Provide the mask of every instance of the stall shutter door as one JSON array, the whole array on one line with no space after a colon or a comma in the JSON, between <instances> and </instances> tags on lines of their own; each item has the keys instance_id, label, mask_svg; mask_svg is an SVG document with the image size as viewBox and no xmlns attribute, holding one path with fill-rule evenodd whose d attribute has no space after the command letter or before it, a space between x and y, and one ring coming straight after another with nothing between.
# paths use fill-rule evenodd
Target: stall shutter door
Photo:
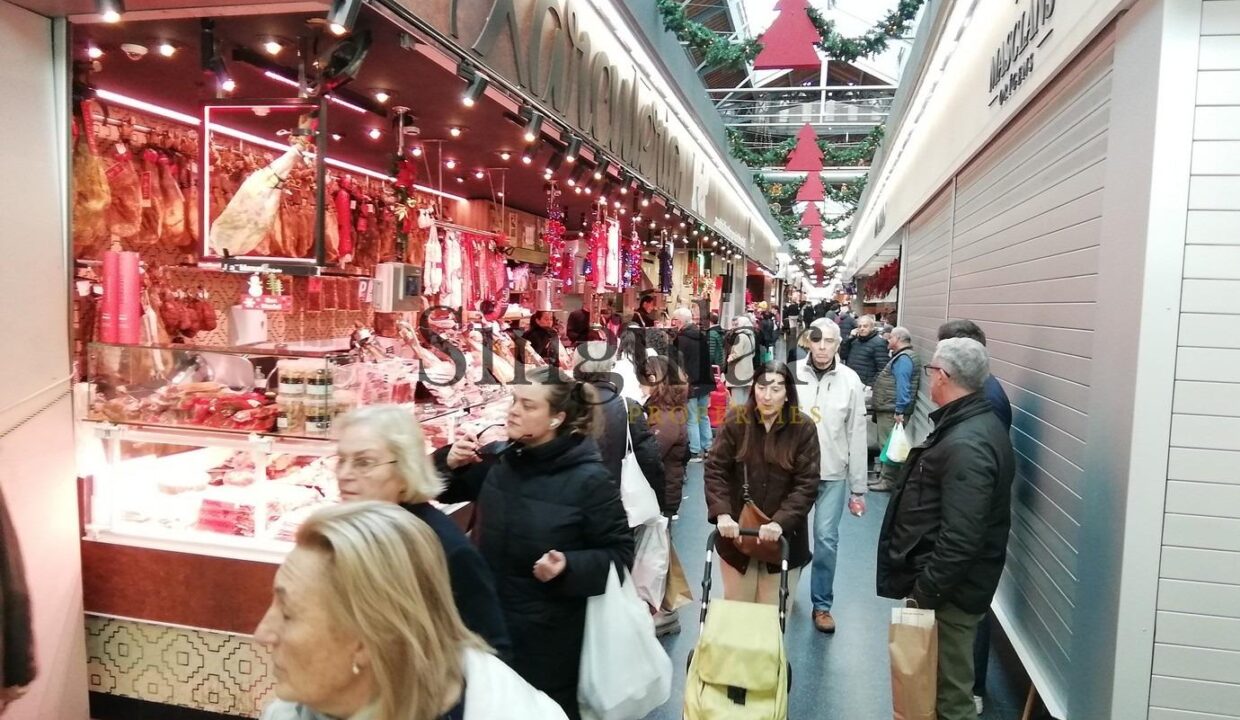
<instances>
[{"instance_id":1,"label":"stall shutter door","mask_svg":"<svg viewBox=\"0 0 1240 720\"><path fill-rule=\"evenodd\" d=\"M938 328L947 318L949 273L951 246L951 186L938 194L909 224L902 253L901 270L905 277L900 299L899 321L912 334L914 347L920 354L923 364L929 363L936 345ZM918 442L928 434L931 425L928 415L930 410L929 383L921 381L919 394L910 423L914 441Z\"/></svg>"},{"instance_id":2,"label":"stall shutter door","mask_svg":"<svg viewBox=\"0 0 1240 720\"><path fill-rule=\"evenodd\" d=\"M1072 664L1074 609L1078 603L1077 588L1084 467L1096 311L1099 246L1111 92L1112 42L1104 39L1085 52L1016 122L957 177L948 315L975 321L987 334L992 372L1001 382L1014 407L1012 437L1017 464L1009 554L997 601L1019 635L1027 640L1038 671L1062 699Z\"/></svg>"}]
</instances>

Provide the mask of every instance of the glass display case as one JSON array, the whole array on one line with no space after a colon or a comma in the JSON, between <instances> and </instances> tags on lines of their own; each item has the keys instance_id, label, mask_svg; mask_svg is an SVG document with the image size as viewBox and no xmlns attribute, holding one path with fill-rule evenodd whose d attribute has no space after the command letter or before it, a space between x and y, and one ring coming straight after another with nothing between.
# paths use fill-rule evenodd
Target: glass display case
<instances>
[{"instance_id":1,"label":"glass display case","mask_svg":"<svg viewBox=\"0 0 1240 720\"><path fill-rule=\"evenodd\" d=\"M89 380L78 387L79 460L86 492L85 523L86 539L175 551L277 563L289 549L298 525L317 508L339 501L334 474L335 418L357 406L381 403L402 405L421 422L429 452L454 441L461 428L484 435L484 441L500 439L510 396L505 387L489 388L484 394L459 395L457 407L449 407L421 398L416 362L396 358L378 363L354 362L346 353L288 354L265 350L130 346L95 344L89 348Z\"/></svg>"}]
</instances>

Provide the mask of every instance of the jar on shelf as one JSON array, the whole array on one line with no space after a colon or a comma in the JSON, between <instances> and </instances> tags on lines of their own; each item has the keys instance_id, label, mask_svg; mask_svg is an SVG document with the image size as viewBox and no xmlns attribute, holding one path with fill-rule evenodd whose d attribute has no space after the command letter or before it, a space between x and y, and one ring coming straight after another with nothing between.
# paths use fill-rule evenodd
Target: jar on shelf
<instances>
[{"instance_id":1,"label":"jar on shelf","mask_svg":"<svg viewBox=\"0 0 1240 720\"><path fill-rule=\"evenodd\" d=\"M326 435L330 433L332 427L333 415L331 403L323 400L323 402L307 402L305 406L305 430L307 435Z\"/></svg>"},{"instance_id":2,"label":"jar on shelf","mask_svg":"<svg viewBox=\"0 0 1240 720\"><path fill-rule=\"evenodd\" d=\"M277 399L277 431L281 433L294 434L304 432L306 427L306 417L303 399L297 396L279 395Z\"/></svg>"},{"instance_id":3,"label":"jar on shelf","mask_svg":"<svg viewBox=\"0 0 1240 720\"><path fill-rule=\"evenodd\" d=\"M308 398L314 400L330 401L333 390L333 384L331 372L327 368L322 368L312 372L305 380L305 392Z\"/></svg>"},{"instance_id":4,"label":"jar on shelf","mask_svg":"<svg viewBox=\"0 0 1240 720\"><path fill-rule=\"evenodd\" d=\"M278 391L281 396L296 397L304 394L306 380L303 370L297 366L295 362L289 361L282 361L277 364L278 374Z\"/></svg>"}]
</instances>

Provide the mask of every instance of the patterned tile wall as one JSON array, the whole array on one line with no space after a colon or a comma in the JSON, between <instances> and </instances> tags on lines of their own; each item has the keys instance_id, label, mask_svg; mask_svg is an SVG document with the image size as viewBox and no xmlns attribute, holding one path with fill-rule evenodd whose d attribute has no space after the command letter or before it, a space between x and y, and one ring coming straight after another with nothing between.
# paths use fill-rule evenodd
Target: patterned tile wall
<instances>
[{"instance_id":1,"label":"patterned tile wall","mask_svg":"<svg viewBox=\"0 0 1240 720\"><path fill-rule=\"evenodd\" d=\"M257 718L262 707L273 697L274 677L268 652L250 637L202 630L193 630L87 615L86 621L89 691L249 718Z\"/></svg>"}]
</instances>

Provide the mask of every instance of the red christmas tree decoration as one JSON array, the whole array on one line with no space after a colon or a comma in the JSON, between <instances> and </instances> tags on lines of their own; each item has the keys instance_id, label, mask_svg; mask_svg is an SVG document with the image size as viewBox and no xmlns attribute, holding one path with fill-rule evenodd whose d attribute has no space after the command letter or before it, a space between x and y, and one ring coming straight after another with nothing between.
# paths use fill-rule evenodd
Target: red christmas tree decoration
<instances>
[{"instance_id":1,"label":"red christmas tree decoration","mask_svg":"<svg viewBox=\"0 0 1240 720\"><path fill-rule=\"evenodd\" d=\"M809 203L803 215L799 224L804 227L818 228L821 235L822 223L821 215L815 203Z\"/></svg>"},{"instance_id":2,"label":"red christmas tree decoration","mask_svg":"<svg viewBox=\"0 0 1240 720\"><path fill-rule=\"evenodd\" d=\"M825 192L825 188L822 182L821 177L817 172L811 172L797 194L795 200L797 202L820 202L826 199Z\"/></svg>"},{"instance_id":3,"label":"red christmas tree decoration","mask_svg":"<svg viewBox=\"0 0 1240 720\"><path fill-rule=\"evenodd\" d=\"M823 254L824 233L821 226L814 226L810 228L810 257L816 272L822 264Z\"/></svg>"},{"instance_id":4,"label":"red christmas tree decoration","mask_svg":"<svg viewBox=\"0 0 1240 720\"><path fill-rule=\"evenodd\" d=\"M818 70L822 65L814 44L822 38L808 16L809 0L779 0L774 8L780 13L773 23L760 38L763 48L754 61L754 68L758 70L777 69L801 69Z\"/></svg>"},{"instance_id":5,"label":"red christmas tree decoration","mask_svg":"<svg viewBox=\"0 0 1240 720\"><path fill-rule=\"evenodd\" d=\"M824 154L818 144L816 132L810 124L806 123L797 134L797 144L789 155L785 168L788 171L817 173L822 171Z\"/></svg>"}]
</instances>

